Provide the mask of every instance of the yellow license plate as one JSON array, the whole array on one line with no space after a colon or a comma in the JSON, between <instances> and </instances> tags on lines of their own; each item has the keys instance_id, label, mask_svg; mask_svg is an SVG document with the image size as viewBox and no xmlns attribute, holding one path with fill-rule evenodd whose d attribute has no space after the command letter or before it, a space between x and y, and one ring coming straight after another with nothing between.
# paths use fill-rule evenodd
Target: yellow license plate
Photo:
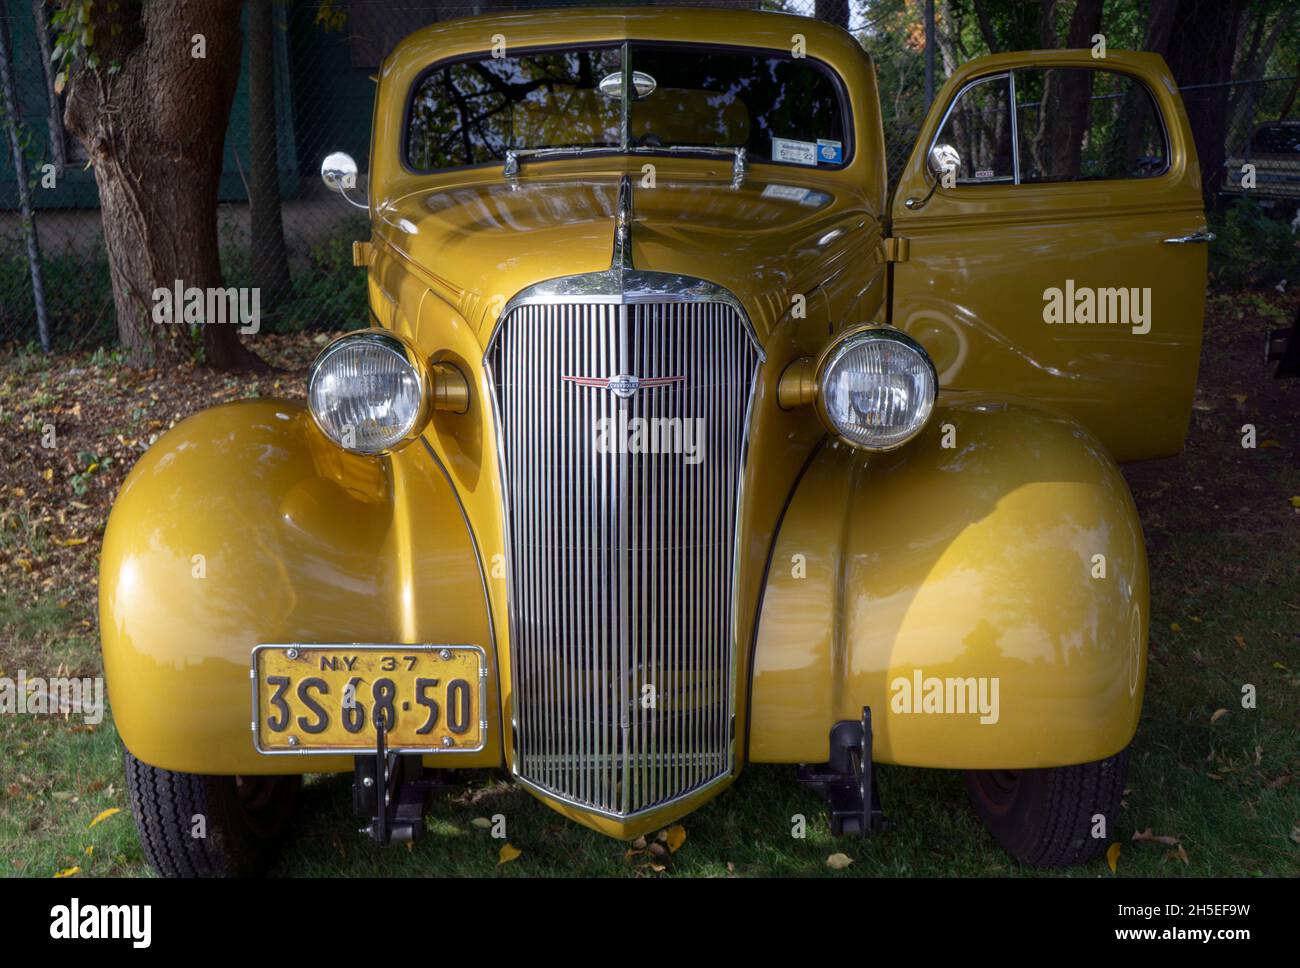
<instances>
[{"instance_id":1,"label":"yellow license plate","mask_svg":"<svg viewBox=\"0 0 1300 968\"><path fill-rule=\"evenodd\" d=\"M266 644L255 647L252 659L254 735L256 749L263 753L360 753L376 750L378 738L377 715L384 725L386 748L401 752L469 752L482 749L486 741L486 654L478 646Z\"/></svg>"}]
</instances>

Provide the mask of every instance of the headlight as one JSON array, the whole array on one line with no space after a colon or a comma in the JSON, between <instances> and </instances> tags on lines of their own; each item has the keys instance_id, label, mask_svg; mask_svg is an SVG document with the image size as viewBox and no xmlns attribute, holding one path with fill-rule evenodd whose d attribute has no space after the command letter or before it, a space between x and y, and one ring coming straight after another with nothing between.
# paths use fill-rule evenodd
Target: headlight
<instances>
[{"instance_id":1,"label":"headlight","mask_svg":"<svg viewBox=\"0 0 1300 968\"><path fill-rule=\"evenodd\" d=\"M315 423L331 441L348 451L369 455L384 454L417 437L428 421L432 404L430 371L417 352L403 340L389 332L373 330L345 335L328 346L313 363L308 386L308 405Z\"/></svg>"},{"instance_id":2,"label":"headlight","mask_svg":"<svg viewBox=\"0 0 1300 968\"><path fill-rule=\"evenodd\" d=\"M908 336L891 329L872 328L850 332L828 348L817 368L817 405L826 424L848 442L868 450L887 451L905 444L923 428L932 412L937 391L937 372L923 348Z\"/></svg>"}]
</instances>

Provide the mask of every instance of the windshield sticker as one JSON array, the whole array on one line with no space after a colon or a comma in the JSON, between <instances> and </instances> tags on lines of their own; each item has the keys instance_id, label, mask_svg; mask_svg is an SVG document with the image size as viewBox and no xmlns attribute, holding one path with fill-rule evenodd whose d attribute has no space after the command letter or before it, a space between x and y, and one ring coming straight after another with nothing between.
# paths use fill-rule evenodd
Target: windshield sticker
<instances>
[{"instance_id":1,"label":"windshield sticker","mask_svg":"<svg viewBox=\"0 0 1300 968\"><path fill-rule=\"evenodd\" d=\"M978 179L985 179L994 177L994 171L991 169L977 169L974 176Z\"/></svg>"},{"instance_id":2,"label":"windshield sticker","mask_svg":"<svg viewBox=\"0 0 1300 968\"><path fill-rule=\"evenodd\" d=\"M817 139L817 155L819 163L834 164L842 164L842 142L824 139Z\"/></svg>"},{"instance_id":3,"label":"windshield sticker","mask_svg":"<svg viewBox=\"0 0 1300 968\"><path fill-rule=\"evenodd\" d=\"M785 162L813 166L817 165L817 147L814 143L773 137L772 142L772 161Z\"/></svg>"}]
</instances>

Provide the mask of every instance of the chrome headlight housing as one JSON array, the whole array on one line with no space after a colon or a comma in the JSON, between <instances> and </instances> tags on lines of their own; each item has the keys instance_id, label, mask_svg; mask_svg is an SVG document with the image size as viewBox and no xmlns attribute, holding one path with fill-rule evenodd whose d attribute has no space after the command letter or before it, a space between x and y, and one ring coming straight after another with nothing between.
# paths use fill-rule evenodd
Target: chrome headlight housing
<instances>
[{"instance_id":1,"label":"chrome headlight housing","mask_svg":"<svg viewBox=\"0 0 1300 968\"><path fill-rule=\"evenodd\" d=\"M849 331L826 349L816 367L817 406L823 422L849 444L872 451L888 451L903 445L923 429L933 410L938 387L937 372L927 353L915 340L894 329L867 327Z\"/></svg>"},{"instance_id":2,"label":"chrome headlight housing","mask_svg":"<svg viewBox=\"0 0 1300 968\"><path fill-rule=\"evenodd\" d=\"M344 335L325 348L312 365L308 386L308 405L314 421L323 434L341 448L356 454L377 455L389 453L419 436L431 414L432 382L429 367L414 347L398 336L385 330L368 330Z\"/></svg>"}]
</instances>

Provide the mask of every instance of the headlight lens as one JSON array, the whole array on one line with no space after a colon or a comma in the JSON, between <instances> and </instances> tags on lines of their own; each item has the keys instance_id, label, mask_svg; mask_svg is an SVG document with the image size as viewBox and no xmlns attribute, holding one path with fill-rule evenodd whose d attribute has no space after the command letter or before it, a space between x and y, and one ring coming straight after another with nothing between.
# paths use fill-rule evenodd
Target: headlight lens
<instances>
[{"instance_id":1,"label":"headlight lens","mask_svg":"<svg viewBox=\"0 0 1300 968\"><path fill-rule=\"evenodd\" d=\"M430 394L428 370L413 349L392 333L371 331L341 337L325 349L313 365L308 388L309 408L318 427L331 441L350 452L373 455L387 452L416 436L428 419Z\"/></svg>"},{"instance_id":2,"label":"headlight lens","mask_svg":"<svg viewBox=\"0 0 1300 968\"><path fill-rule=\"evenodd\" d=\"M849 334L831 347L818 368L819 406L828 425L848 442L865 449L883 451L901 446L923 429L932 412L937 390L937 372L923 348L909 337L891 329L868 329Z\"/></svg>"}]
</instances>

